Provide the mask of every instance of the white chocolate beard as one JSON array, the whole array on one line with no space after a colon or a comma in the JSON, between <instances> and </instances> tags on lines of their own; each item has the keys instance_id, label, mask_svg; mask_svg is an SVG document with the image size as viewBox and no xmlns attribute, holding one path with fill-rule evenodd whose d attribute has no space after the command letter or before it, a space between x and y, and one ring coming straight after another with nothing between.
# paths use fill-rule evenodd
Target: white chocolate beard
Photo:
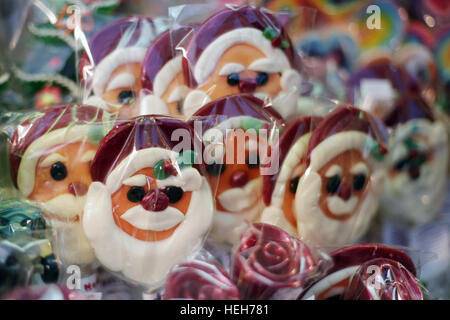
<instances>
[{"instance_id":1,"label":"white chocolate beard","mask_svg":"<svg viewBox=\"0 0 450 320\"><path fill-rule=\"evenodd\" d=\"M355 209L358 203L359 198L355 196L351 196L347 201L343 200L341 197L334 195L335 196L331 196L327 197L327 206L330 212L337 216L351 214Z\"/></svg>"},{"instance_id":2,"label":"white chocolate beard","mask_svg":"<svg viewBox=\"0 0 450 320\"><path fill-rule=\"evenodd\" d=\"M343 221L332 219L326 216L318 204L321 193L321 188L322 184L320 175L314 171L307 171L300 180L294 202L297 222L297 231L300 238L305 239L313 243L324 247L325 250L332 250L345 245L353 243L366 232L370 222L378 207L378 195L379 185L382 180L383 174L373 175L370 185L365 197L356 212L348 219Z\"/></svg>"},{"instance_id":3,"label":"white chocolate beard","mask_svg":"<svg viewBox=\"0 0 450 320\"><path fill-rule=\"evenodd\" d=\"M232 188L223 192L219 195L217 197L220 203L224 209L233 213L237 213L244 212L253 206L256 202L261 196L262 190L262 177L259 177L250 181L243 187Z\"/></svg>"},{"instance_id":4,"label":"white chocolate beard","mask_svg":"<svg viewBox=\"0 0 450 320\"><path fill-rule=\"evenodd\" d=\"M82 218L82 225L87 237L92 245L99 261L107 268L116 272L120 272L127 278L150 287L155 287L161 284L170 270L175 264L185 261L189 256L194 255L201 246L204 237L212 224L213 214L213 200L210 188L204 178L200 190L192 192L190 204L184 220L175 230L171 236L165 240L150 242L142 241L130 236L119 228L113 221L111 195L105 185L99 182L92 183L89 189L84 214Z\"/></svg>"},{"instance_id":5,"label":"white chocolate beard","mask_svg":"<svg viewBox=\"0 0 450 320\"><path fill-rule=\"evenodd\" d=\"M259 217L264 207L264 204L262 200L262 177L251 180L244 188L234 188L223 192L218 198L222 206L229 211L227 212L216 210L214 218L213 228L211 232L211 236L214 241L234 244L239 238L241 231L245 228L247 224L256 221Z\"/></svg>"},{"instance_id":6,"label":"white chocolate beard","mask_svg":"<svg viewBox=\"0 0 450 320\"><path fill-rule=\"evenodd\" d=\"M171 229L183 221L185 217L183 213L177 209L173 207L168 206L165 210L156 212L152 211L147 211L140 204L128 210L123 214L120 218L128 222L135 227L142 230L162 231Z\"/></svg>"},{"instance_id":7,"label":"white chocolate beard","mask_svg":"<svg viewBox=\"0 0 450 320\"><path fill-rule=\"evenodd\" d=\"M83 210L86 199L86 196L75 196L71 194L65 194L56 197L40 205L45 215L50 221L52 227L55 232L55 242L54 244L56 256L66 264L78 264L80 265L92 263L95 259L92 249L82 229L79 217Z\"/></svg>"},{"instance_id":8,"label":"white chocolate beard","mask_svg":"<svg viewBox=\"0 0 450 320\"><path fill-rule=\"evenodd\" d=\"M59 224L72 223L77 222L78 218L84 207L86 199L86 196L75 196L69 193L67 193L58 196L48 201L44 202L40 204L44 212L52 222L52 224Z\"/></svg>"}]
</instances>

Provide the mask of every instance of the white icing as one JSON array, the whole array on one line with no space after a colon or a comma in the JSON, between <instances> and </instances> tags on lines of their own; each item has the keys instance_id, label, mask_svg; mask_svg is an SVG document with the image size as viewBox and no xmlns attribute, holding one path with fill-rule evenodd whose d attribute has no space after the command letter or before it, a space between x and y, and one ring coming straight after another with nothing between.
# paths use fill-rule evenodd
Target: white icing
<instances>
[{"instance_id":1,"label":"white icing","mask_svg":"<svg viewBox=\"0 0 450 320\"><path fill-rule=\"evenodd\" d=\"M194 191L198 190L201 186L202 182L202 178L199 172L195 168L190 167L184 168L180 171L178 167L178 172L176 176L169 176L168 178L161 180L157 180L157 184L159 188L164 188L168 186L174 186L182 188L185 191Z\"/></svg>"},{"instance_id":2,"label":"white icing","mask_svg":"<svg viewBox=\"0 0 450 320\"><path fill-rule=\"evenodd\" d=\"M250 180L244 187L231 188L221 193L217 197L221 205L227 210L231 212L241 212L249 208L261 197L262 189L262 177Z\"/></svg>"},{"instance_id":3,"label":"white icing","mask_svg":"<svg viewBox=\"0 0 450 320\"><path fill-rule=\"evenodd\" d=\"M350 172L354 175L361 174L368 175L369 171L368 167L367 166L364 162L359 162L351 168Z\"/></svg>"},{"instance_id":4,"label":"white icing","mask_svg":"<svg viewBox=\"0 0 450 320\"><path fill-rule=\"evenodd\" d=\"M203 106L211 101L211 99L208 94L201 90L192 90L187 94L185 99L183 103L183 112L184 116L188 117L188 118L192 116L195 112Z\"/></svg>"},{"instance_id":5,"label":"white icing","mask_svg":"<svg viewBox=\"0 0 450 320\"><path fill-rule=\"evenodd\" d=\"M147 184L148 180L147 176L146 176L142 174L138 174L126 179L123 181L123 185L132 186L144 186Z\"/></svg>"},{"instance_id":6,"label":"white icing","mask_svg":"<svg viewBox=\"0 0 450 320\"><path fill-rule=\"evenodd\" d=\"M172 91L167 99L168 103L179 102L177 101L182 101L189 91L189 89L187 86L183 85L177 85Z\"/></svg>"},{"instance_id":7,"label":"white icing","mask_svg":"<svg viewBox=\"0 0 450 320\"><path fill-rule=\"evenodd\" d=\"M123 72L114 77L109 83L107 87L106 91L111 91L120 88L131 88L134 86L135 82L135 76L131 73L127 72Z\"/></svg>"},{"instance_id":8,"label":"white icing","mask_svg":"<svg viewBox=\"0 0 450 320\"><path fill-rule=\"evenodd\" d=\"M289 69L283 72L280 80L280 84L282 89L277 96L273 99L272 103L272 107L285 119L286 119L296 114L297 102L300 96L301 76L295 69Z\"/></svg>"},{"instance_id":9,"label":"white icing","mask_svg":"<svg viewBox=\"0 0 450 320\"><path fill-rule=\"evenodd\" d=\"M161 97L167 89L170 84L182 70L182 55L179 55L167 62L157 73L153 82L153 92L156 96Z\"/></svg>"},{"instance_id":10,"label":"white icing","mask_svg":"<svg viewBox=\"0 0 450 320\"><path fill-rule=\"evenodd\" d=\"M88 132L92 125L76 125L68 127L54 130L43 135L31 143L23 155L19 166L17 180L18 187L22 194L26 197L30 195L34 188L36 164L40 157L44 155L50 148L63 144L75 143L87 139Z\"/></svg>"},{"instance_id":11,"label":"white icing","mask_svg":"<svg viewBox=\"0 0 450 320\"><path fill-rule=\"evenodd\" d=\"M156 148L148 148L135 151L122 160L108 175L106 182L106 185L110 193L114 193L122 186L123 182L130 177L136 172L142 169L152 167L159 161L169 159L174 163L176 163L176 157L178 153L164 148L154 147Z\"/></svg>"},{"instance_id":12,"label":"white icing","mask_svg":"<svg viewBox=\"0 0 450 320\"><path fill-rule=\"evenodd\" d=\"M165 210L161 211L147 211L139 204L126 211L120 218L128 222L137 228L144 230L162 231L171 229L183 221L185 216L182 212L175 208L168 206Z\"/></svg>"},{"instance_id":13,"label":"white icing","mask_svg":"<svg viewBox=\"0 0 450 320\"><path fill-rule=\"evenodd\" d=\"M338 215L343 215L352 213L353 211L356 207L359 198L355 196L351 196L348 200L345 200L338 196L330 196L326 198L328 208L333 214Z\"/></svg>"},{"instance_id":14,"label":"white icing","mask_svg":"<svg viewBox=\"0 0 450 320\"><path fill-rule=\"evenodd\" d=\"M340 176L342 175L342 171L341 167L335 164L333 164L327 171L324 176L328 178L336 175Z\"/></svg>"},{"instance_id":15,"label":"white icing","mask_svg":"<svg viewBox=\"0 0 450 320\"><path fill-rule=\"evenodd\" d=\"M146 48L136 47L126 47L124 48L120 48L115 50L102 59L99 64L95 68L92 83L93 92L97 96L102 96L104 92L106 84L107 84L112 74L119 66L124 65L130 63L138 62L139 63L143 61L147 50Z\"/></svg>"},{"instance_id":16,"label":"white icing","mask_svg":"<svg viewBox=\"0 0 450 320\"><path fill-rule=\"evenodd\" d=\"M272 73L276 73L284 71L283 66L279 65L279 63L271 58L264 58L253 61L249 66L248 69L253 71L262 72Z\"/></svg>"},{"instance_id":17,"label":"white icing","mask_svg":"<svg viewBox=\"0 0 450 320\"><path fill-rule=\"evenodd\" d=\"M311 157L310 166L312 170L317 171L335 157L340 154L348 150L358 150L362 152L365 159L371 157L369 149L365 149L366 144L371 137L364 133L357 131L343 131L328 137L315 147L311 153Z\"/></svg>"},{"instance_id":18,"label":"white icing","mask_svg":"<svg viewBox=\"0 0 450 320\"><path fill-rule=\"evenodd\" d=\"M220 71L219 70L219 75L222 76L227 76L232 73L239 73L245 70L245 67L242 65L238 63L229 63L225 65L224 65Z\"/></svg>"},{"instance_id":19,"label":"white icing","mask_svg":"<svg viewBox=\"0 0 450 320\"><path fill-rule=\"evenodd\" d=\"M96 150L89 150L83 154L80 159L80 163L81 162L85 163L90 161L94 159L96 152Z\"/></svg>"},{"instance_id":20,"label":"white icing","mask_svg":"<svg viewBox=\"0 0 450 320\"><path fill-rule=\"evenodd\" d=\"M252 45L263 52L266 56L274 61L277 61L281 72L291 68L289 61L283 51L279 48L274 48L271 43L271 41L265 38L260 30L253 28L238 28L223 34L217 38L210 44L206 48L199 57L194 69L194 77L198 84L204 83L214 70L220 59L227 49L237 44L244 43Z\"/></svg>"},{"instance_id":21,"label":"white icing","mask_svg":"<svg viewBox=\"0 0 450 320\"><path fill-rule=\"evenodd\" d=\"M154 95L149 94L151 95L146 95L141 101L139 108L139 115L169 115L169 112L167 107L164 101L160 98Z\"/></svg>"},{"instance_id":22,"label":"white icing","mask_svg":"<svg viewBox=\"0 0 450 320\"><path fill-rule=\"evenodd\" d=\"M68 159L62 155L58 153L52 153L39 163L39 167L48 167L52 165L57 162L60 162L67 163Z\"/></svg>"},{"instance_id":23,"label":"white icing","mask_svg":"<svg viewBox=\"0 0 450 320\"><path fill-rule=\"evenodd\" d=\"M45 202L41 205L44 210L52 215L57 216L61 219L65 219L69 220L74 218L81 213L84 207L86 196L76 196L72 194L68 193L63 194L55 197Z\"/></svg>"},{"instance_id":24,"label":"white icing","mask_svg":"<svg viewBox=\"0 0 450 320\"><path fill-rule=\"evenodd\" d=\"M155 287L161 285L170 269L176 264L186 260L189 256L193 255L200 249L203 238L206 234L212 222L213 214L213 198L208 184L203 179L201 189L192 193L190 204L184 220L169 238L159 241L150 242L138 240L130 236L117 227L113 220L110 193L102 183L95 182L90 186L84 214L82 221L85 232L95 251L96 256L105 267L113 271L120 272L127 278L149 286Z\"/></svg>"}]
</instances>

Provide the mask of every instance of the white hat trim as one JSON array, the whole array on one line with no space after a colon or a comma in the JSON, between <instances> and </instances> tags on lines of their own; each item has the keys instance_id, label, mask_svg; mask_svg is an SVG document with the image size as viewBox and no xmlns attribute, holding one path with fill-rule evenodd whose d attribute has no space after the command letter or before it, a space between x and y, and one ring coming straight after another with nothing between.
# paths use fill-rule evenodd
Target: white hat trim
<instances>
[{"instance_id":1,"label":"white hat trim","mask_svg":"<svg viewBox=\"0 0 450 320\"><path fill-rule=\"evenodd\" d=\"M239 28L228 32L220 36L207 46L200 56L194 68L194 77L198 84L203 84L214 70L221 56L232 46L242 43L251 44L261 51L268 57L279 63L279 71L282 72L292 68L284 52L279 48L274 48L271 43L271 41L265 38L261 30L247 27L248 28Z\"/></svg>"},{"instance_id":2,"label":"white hat trim","mask_svg":"<svg viewBox=\"0 0 450 320\"><path fill-rule=\"evenodd\" d=\"M369 139L373 139L369 135L358 131L343 131L328 137L320 143L312 150L310 160L310 167L312 171L317 171L335 157L340 154L348 150L358 150L364 153L363 156L366 158L370 158L370 150L365 148Z\"/></svg>"},{"instance_id":3,"label":"white hat trim","mask_svg":"<svg viewBox=\"0 0 450 320\"><path fill-rule=\"evenodd\" d=\"M23 155L19 166L17 178L17 184L19 189L24 196L27 197L31 194L34 188L36 165L39 159L48 149L61 144L78 142L87 139L89 130L93 125L76 125L73 126L57 129L48 133L46 133L31 143Z\"/></svg>"},{"instance_id":4,"label":"white hat trim","mask_svg":"<svg viewBox=\"0 0 450 320\"><path fill-rule=\"evenodd\" d=\"M182 71L182 57L183 56L179 55L166 63L157 73L153 82L153 91L156 96L161 97L167 89L170 84L178 74L178 73Z\"/></svg>"},{"instance_id":5,"label":"white hat trim","mask_svg":"<svg viewBox=\"0 0 450 320\"><path fill-rule=\"evenodd\" d=\"M105 86L114 70L120 66L128 63L141 62L144 60L147 50L147 48L137 47L123 47L115 50L102 59L98 65L95 68L92 85L95 96L101 96L104 92Z\"/></svg>"}]
</instances>

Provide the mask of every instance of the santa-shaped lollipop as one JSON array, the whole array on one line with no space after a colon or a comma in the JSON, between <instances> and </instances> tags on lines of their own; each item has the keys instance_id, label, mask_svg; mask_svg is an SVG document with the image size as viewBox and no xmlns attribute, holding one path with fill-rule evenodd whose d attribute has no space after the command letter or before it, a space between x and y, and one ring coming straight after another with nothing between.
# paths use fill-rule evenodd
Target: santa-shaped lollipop
<instances>
[{"instance_id":1,"label":"santa-shaped lollipop","mask_svg":"<svg viewBox=\"0 0 450 320\"><path fill-rule=\"evenodd\" d=\"M306 169L306 156L310 137L313 130L317 126L321 119L317 117L304 117L297 120L286 128L280 138L278 144L273 148L274 156L278 158L280 168L274 175L267 175L263 177L263 196L266 207L262 213L261 218L261 222L268 223L275 225L294 235L298 235L297 224L297 216L295 206L298 182L303 175Z\"/></svg>"},{"instance_id":2,"label":"santa-shaped lollipop","mask_svg":"<svg viewBox=\"0 0 450 320\"><path fill-rule=\"evenodd\" d=\"M274 162L272 168L269 164L269 141L272 136L277 134L278 127L282 122L280 117L271 107L264 107L264 102L248 94L225 97L209 103L194 114L193 119L202 122L203 128L204 159L208 180L215 193L216 209L213 229L211 235L215 240L221 242L232 243L238 239L241 231L245 227L247 222L251 222L258 218L263 208L262 195L262 171L274 172L278 163ZM266 167L262 168L262 160Z\"/></svg>"},{"instance_id":3,"label":"santa-shaped lollipop","mask_svg":"<svg viewBox=\"0 0 450 320\"><path fill-rule=\"evenodd\" d=\"M386 152L384 127L380 120L361 110L351 106L338 108L324 118L314 130L310 138L306 158L307 169L298 182L294 204L295 208L298 235L302 238L327 248L339 246L356 241L366 230L378 207L379 195L384 175L383 156Z\"/></svg>"},{"instance_id":4,"label":"santa-shaped lollipop","mask_svg":"<svg viewBox=\"0 0 450 320\"><path fill-rule=\"evenodd\" d=\"M228 7L215 14L200 26L187 46L183 66L185 68L187 85L195 89L187 95L184 104L184 113L189 115L193 113L201 106L212 100L231 94L244 93L250 93L262 97L270 97L274 108L285 118L295 113L301 78L298 71L300 66L299 59L287 34L281 22L269 10L247 6L242 7Z\"/></svg>"},{"instance_id":5,"label":"santa-shaped lollipop","mask_svg":"<svg viewBox=\"0 0 450 320\"><path fill-rule=\"evenodd\" d=\"M151 41L157 37L166 27L162 21L153 21L148 17L132 16L113 23L98 31L89 41L89 50L84 53L80 66L81 77L87 86L91 86L94 96L86 100L90 103L101 106L111 112L118 112L121 119L127 119L140 114L152 113L154 110L141 110L140 106L141 76L142 64Z\"/></svg>"},{"instance_id":6,"label":"santa-shaped lollipop","mask_svg":"<svg viewBox=\"0 0 450 320\"><path fill-rule=\"evenodd\" d=\"M128 279L151 287L160 285L171 268L196 252L213 221L213 199L208 183L194 163L195 158L193 133L191 127L181 121L166 117L143 116L117 126L103 139L91 167L93 182L89 189L82 222L85 233L91 244L99 261L110 270L120 273Z\"/></svg>"},{"instance_id":7,"label":"santa-shaped lollipop","mask_svg":"<svg viewBox=\"0 0 450 320\"><path fill-rule=\"evenodd\" d=\"M106 132L108 124L103 118L107 114L98 108L87 106L68 105L49 109L37 118L28 120L20 124L10 142L10 156L12 179L16 186L24 197L37 202L43 209L43 213L57 231L56 252L63 261L70 264L84 264L94 261L94 256L92 250L81 228L80 219L89 186L92 180L89 170L100 140Z\"/></svg>"},{"instance_id":8,"label":"santa-shaped lollipop","mask_svg":"<svg viewBox=\"0 0 450 320\"><path fill-rule=\"evenodd\" d=\"M413 224L422 224L430 221L438 217L445 199L445 190L449 152L448 139L444 125L433 117L431 109L424 99L418 95L411 95L400 98L391 113L384 120L386 125L393 129L389 141L388 169L389 173L386 182L381 203L381 211L394 219Z\"/></svg>"},{"instance_id":9,"label":"santa-shaped lollipop","mask_svg":"<svg viewBox=\"0 0 450 320\"><path fill-rule=\"evenodd\" d=\"M143 92L146 96L143 99L142 104L146 110L152 110L153 113L164 114L169 114L175 116L179 116L183 115L183 100L188 92L188 88L185 84L182 68L182 57L181 52L176 50L177 45L193 33L194 28L190 26L183 26L183 27L172 29L163 33L155 39L149 49L143 62L142 81Z\"/></svg>"}]
</instances>

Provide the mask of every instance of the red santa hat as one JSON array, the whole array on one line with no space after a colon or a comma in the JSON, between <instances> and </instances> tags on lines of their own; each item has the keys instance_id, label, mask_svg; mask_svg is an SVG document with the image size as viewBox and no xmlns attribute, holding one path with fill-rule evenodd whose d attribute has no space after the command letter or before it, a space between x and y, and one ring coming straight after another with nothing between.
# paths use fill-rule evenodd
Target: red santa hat
<instances>
[{"instance_id":1,"label":"red santa hat","mask_svg":"<svg viewBox=\"0 0 450 320\"><path fill-rule=\"evenodd\" d=\"M147 17L139 16L131 16L111 24L98 31L89 41L89 52L84 52L80 65L80 71L81 77L84 81L88 80L89 75L87 68L93 64L95 67L92 80L92 86L95 95L100 96L105 90L105 86L112 72L119 66L123 64L136 62L142 63L150 44L165 27L163 23L154 21Z\"/></svg>"},{"instance_id":2,"label":"red santa hat","mask_svg":"<svg viewBox=\"0 0 450 320\"><path fill-rule=\"evenodd\" d=\"M190 35L195 28L191 26L183 26L176 29L166 31L157 37L152 43L143 62L142 79L142 87L149 90L150 92L159 97L164 93L170 83L178 73L182 71L182 61L181 52L176 50L176 46L186 37Z\"/></svg>"},{"instance_id":3,"label":"red santa hat","mask_svg":"<svg viewBox=\"0 0 450 320\"><path fill-rule=\"evenodd\" d=\"M175 167L184 165L188 166L192 166L195 162L192 156L194 156L195 144L197 139L190 125L182 121L166 116L153 116L141 116L129 121L119 124L109 132L102 141L91 166L91 173L93 181L98 181L106 184L111 193L120 187L122 180L137 171L144 168L155 165L159 161L166 159L177 160ZM181 147L180 142L174 133L178 129L184 130L190 135L189 149L177 150L177 147ZM149 149L160 149L160 151L151 154L146 152ZM181 158L172 159L181 151L183 151ZM164 171L163 176L172 175L172 173ZM182 147L187 147L184 143ZM195 165L194 167L202 169Z\"/></svg>"},{"instance_id":4,"label":"red santa hat","mask_svg":"<svg viewBox=\"0 0 450 320\"><path fill-rule=\"evenodd\" d=\"M39 114L37 118L32 118L19 125L12 138L10 144L10 158L12 181L25 197L29 195L33 191L34 185L36 165L40 157L50 148L66 143L72 143L87 140L94 144L98 144L105 131L102 125L103 117L108 114L97 107L82 105L66 105L51 108L46 110L43 114Z\"/></svg>"},{"instance_id":5,"label":"red santa hat","mask_svg":"<svg viewBox=\"0 0 450 320\"><path fill-rule=\"evenodd\" d=\"M214 70L220 58L229 47L241 43L250 43L278 63L273 65L274 72L283 72L290 69L300 69L300 60L282 23L272 12L266 9L249 6L237 7L230 6L213 15L200 26L189 43L183 65L187 82L190 87L196 87L204 82Z\"/></svg>"},{"instance_id":6,"label":"red santa hat","mask_svg":"<svg viewBox=\"0 0 450 320\"><path fill-rule=\"evenodd\" d=\"M348 150L358 150L362 152L364 157L368 159L380 159L387 151L386 143L387 135L386 129L380 120L368 113L352 106L346 106L337 108L323 119L314 131L310 138L307 155L307 164L312 171L317 171L332 159L338 155Z\"/></svg>"}]
</instances>

